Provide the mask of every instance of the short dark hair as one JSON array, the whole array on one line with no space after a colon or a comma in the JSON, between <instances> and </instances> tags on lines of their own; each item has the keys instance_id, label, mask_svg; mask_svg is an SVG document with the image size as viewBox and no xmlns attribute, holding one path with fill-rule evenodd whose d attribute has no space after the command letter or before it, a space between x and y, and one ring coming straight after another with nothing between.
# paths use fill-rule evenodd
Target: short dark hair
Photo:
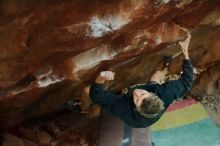
<instances>
[{"instance_id":1,"label":"short dark hair","mask_svg":"<svg viewBox=\"0 0 220 146\"><path fill-rule=\"evenodd\" d=\"M137 107L137 111L143 116L147 118L151 118L155 117L158 113L164 109L164 102L156 95L152 93L152 96L148 97L149 98L144 98L140 106Z\"/></svg>"}]
</instances>

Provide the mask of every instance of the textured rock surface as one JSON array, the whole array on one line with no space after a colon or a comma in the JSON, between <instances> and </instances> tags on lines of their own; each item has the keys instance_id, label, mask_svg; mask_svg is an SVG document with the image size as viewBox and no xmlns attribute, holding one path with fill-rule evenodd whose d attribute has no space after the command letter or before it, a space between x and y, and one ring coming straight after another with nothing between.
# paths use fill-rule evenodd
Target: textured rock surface
<instances>
[{"instance_id":1,"label":"textured rock surface","mask_svg":"<svg viewBox=\"0 0 220 146\"><path fill-rule=\"evenodd\" d=\"M197 79L197 83L195 84L193 89L191 93L192 93L193 96L197 96L202 98L201 103L202 103L212 119L213 119L218 127L220 127L220 75L219 71L220 67L220 64L213 64L211 67L204 71L200 77L200 78Z\"/></svg>"},{"instance_id":2,"label":"textured rock surface","mask_svg":"<svg viewBox=\"0 0 220 146\"><path fill-rule=\"evenodd\" d=\"M55 115L50 116L50 118L45 119L41 118L40 120L36 120L30 124L24 124L13 130L15 132L10 132L10 135L8 132L3 134L3 138L4 140L2 145L5 146L44 146L42 145L49 146L85 146L94 145L96 142L96 138L98 126L98 119L97 112L90 113L90 116L77 114L79 113L63 111L58 113Z\"/></svg>"},{"instance_id":3,"label":"textured rock surface","mask_svg":"<svg viewBox=\"0 0 220 146\"><path fill-rule=\"evenodd\" d=\"M34 0L30 1L24 0L15 1L1 0L0 5L0 106L0 127L5 128L13 126L26 120L54 113L60 110L64 102L69 99L73 99L80 100L83 94L83 89L91 83L100 70L110 69L116 72L116 80L108 84L108 87L113 90L117 90L138 83L142 83L148 81L149 77L161 64L161 59L163 55L172 54L177 54L180 50L176 42L185 38L187 33L178 26L190 29L192 33L192 40L190 46L190 54L192 61L196 68L203 70L212 67L212 71L219 75L219 69L211 65L218 65L220 60L220 0L125 0L95 0L91 1L87 0L52 0L38 1ZM210 78L206 77L206 70L196 76L198 76L195 85L196 90L202 92L207 90L206 95L219 97L219 92L208 92L206 82L212 83L219 80L219 78ZM172 65L172 73L181 72L182 57L177 57ZM199 94L193 91L190 95L195 96ZM50 141L50 139L45 139L41 142ZM7 139L11 135L5 135Z\"/></svg>"}]
</instances>

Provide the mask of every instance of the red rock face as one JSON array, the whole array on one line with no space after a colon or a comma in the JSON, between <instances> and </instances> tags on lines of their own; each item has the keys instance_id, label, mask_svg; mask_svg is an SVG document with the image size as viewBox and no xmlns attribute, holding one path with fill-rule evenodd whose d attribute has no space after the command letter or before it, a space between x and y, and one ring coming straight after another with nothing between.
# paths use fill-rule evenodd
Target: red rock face
<instances>
[{"instance_id":1,"label":"red rock face","mask_svg":"<svg viewBox=\"0 0 220 146\"><path fill-rule=\"evenodd\" d=\"M0 88L0 128L6 128L20 123L25 120L53 113L60 110L63 103L69 99L81 99L84 87L89 85L95 78L99 71L103 70L110 69L116 72L116 80L107 85L110 89L117 90L138 83L142 83L148 80L150 76L157 68L161 62L161 57L166 54L175 54L180 51L176 43L186 37L186 32L180 28L183 27L190 29L192 33L192 40L190 46L190 54L194 65L199 68L209 67L213 63L219 63L220 55L219 49L220 45L220 11L220 0L183 0L179 1L167 0L129 0L125 1L119 0L95 0L91 1L85 0L64 0L28 1L24 0L16 1L1 0L0 5ZM171 72L180 72L181 57L177 57L174 63Z\"/></svg>"}]
</instances>

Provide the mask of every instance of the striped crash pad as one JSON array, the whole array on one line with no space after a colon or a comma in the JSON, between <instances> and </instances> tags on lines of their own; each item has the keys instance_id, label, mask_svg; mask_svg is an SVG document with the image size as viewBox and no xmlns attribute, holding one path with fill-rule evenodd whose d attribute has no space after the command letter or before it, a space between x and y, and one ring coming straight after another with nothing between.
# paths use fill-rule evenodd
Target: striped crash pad
<instances>
[{"instance_id":1,"label":"striped crash pad","mask_svg":"<svg viewBox=\"0 0 220 146\"><path fill-rule=\"evenodd\" d=\"M172 104L167 110L160 120L150 127L151 131L151 132L155 146L220 146L220 130L209 117L205 110L203 108L200 103L192 99L187 99L178 103Z\"/></svg>"}]
</instances>

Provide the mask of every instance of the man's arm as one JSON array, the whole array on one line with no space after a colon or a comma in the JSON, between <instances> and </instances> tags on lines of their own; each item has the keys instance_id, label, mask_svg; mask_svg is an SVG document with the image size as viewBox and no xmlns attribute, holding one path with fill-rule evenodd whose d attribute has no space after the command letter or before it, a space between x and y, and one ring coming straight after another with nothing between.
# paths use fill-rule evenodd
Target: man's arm
<instances>
[{"instance_id":1,"label":"man's arm","mask_svg":"<svg viewBox=\"0 0 220 146\"><path fill-rule=\"evenodd\" d=\"M114 92L105 91L104 87L104 83L109 80L114 80L114 77L115 73L110 71L102 71L97 77L94 83L93 82L90 88L90 92L89 93L92 100L92 101L108 111L114 115L119 116L124 115L124 113L128 111L129 106L128 106L126 101L118 95L113 93Z\"/></svg>"},{"instance_id":2,"label":"man's arm","mask_svg":"<svg viewBox=\"0 0 220 146\"><path fill-rule=\"evenodd\" d=\"M185 60L189 60L189 55L188 51L189 45L191 38L191 34L189 33L188 32L187 36L186 40L185 40L181 42L179 42L180 45L185 58Z\"/></svg>"},{"instance_id":3,"label":"man's arm","mask_svg":"<svg viewBox=\"0 0 220 146\"><path fill-rule=\"evenodd\" d=\"M115 73L110 71L102 71L104 72L100 72L96 79L94 83L91 84L93 85L91 85L89 93L90 97L94 103L95 103L101 106L105 104L107 104L112 103L116 98L120 97L112 92L105 91L104 87L104 83L109 80L114 80L114 77Z\"/></svg>"},{"instance_id":4,"label":"man's arm","mask_svg":"<svg viewBox=\"0 0 220 146\"><path fill-rule=\"evenodd\" d=\"M160 95L160 97L164 97L166 99L162 99L165 100L169 103L170 103L174 100L183 96L192 88L193 80L193 67L190 60L189 59L188 48L191 37L191 36L189 33L185 41L179 43L183 52L184 58L185 58L183 64L182 69L183 67L183 74L182 74L180 79L178 80L168 81L164 83L166 84L158 85L156 87L156 93L157 91Z\"/></svg>"}]
</instances>

